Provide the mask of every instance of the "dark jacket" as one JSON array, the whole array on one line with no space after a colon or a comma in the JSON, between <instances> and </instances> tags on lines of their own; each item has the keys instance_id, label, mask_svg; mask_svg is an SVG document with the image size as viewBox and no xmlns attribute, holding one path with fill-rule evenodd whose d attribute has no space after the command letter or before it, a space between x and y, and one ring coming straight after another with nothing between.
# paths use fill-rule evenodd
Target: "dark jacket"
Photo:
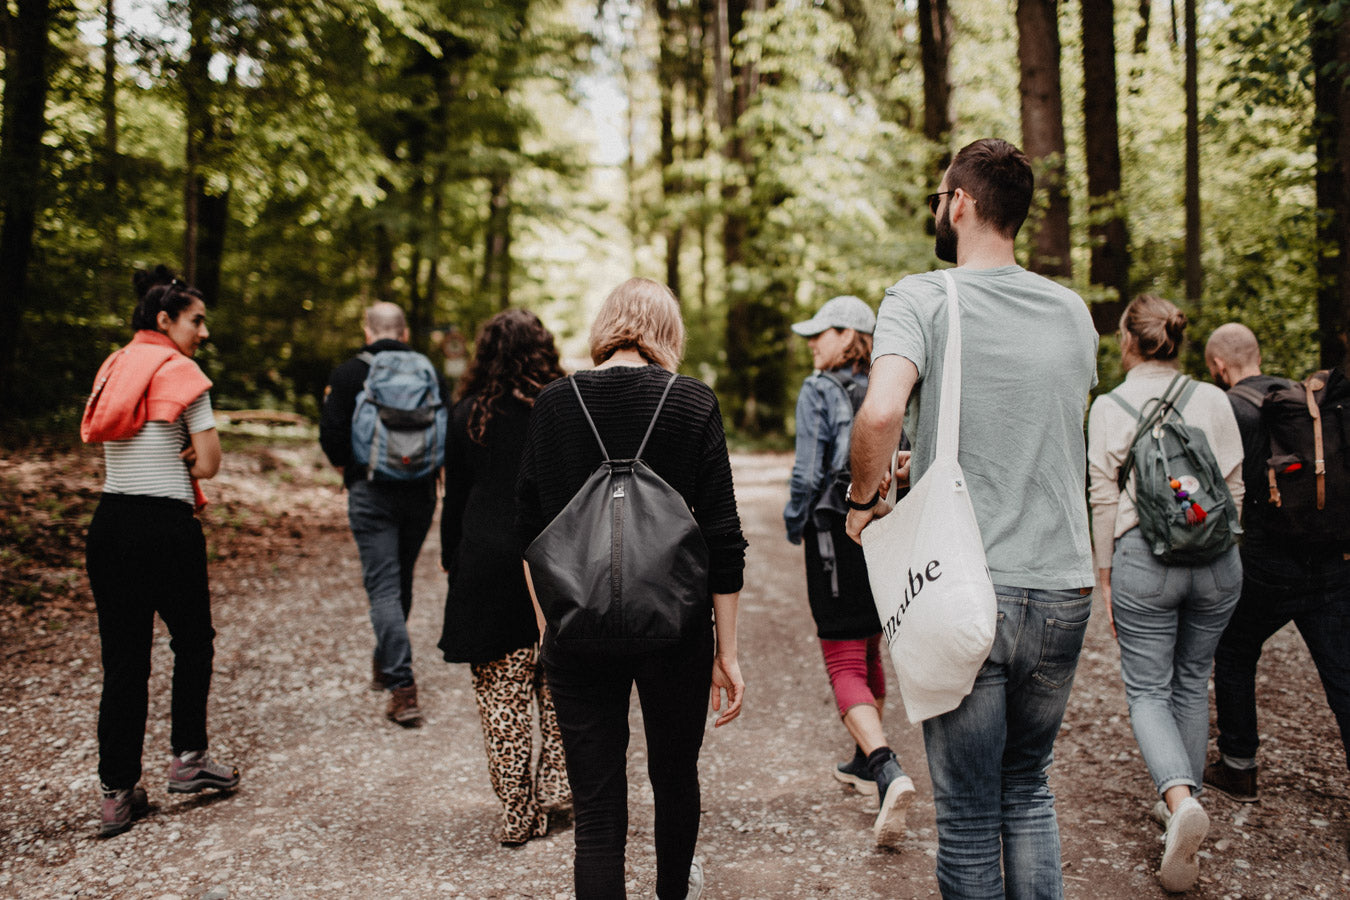
<instances>
[{"instance_id":1,"label":"dark jacket","mask_svg":"<svg viewBox=\"0 0 1350 900\"><path fill-rule=\"evenodd\" d=\"M319 439L321 447L332 465L343 468L344 485L348 486L366 476L366 469L352 461L351 430L357 395L362 391L370 366L358 354L335 368L326 387L320 416ZM393 339L381 339L362 348L361 352L375 354L388 350L409 351L414 348ZM448 402L447 388L443 379L439 379L442 402Z\"/></svg>"},{"instance_id":2,"label":"dark jacket","mask_svg":"<svg viewBox=\"0 0 1350 900\"><path fill-rule=\"evenodd\" d=\"M521 400L509 396L490 419L482 445L472 440L467 432L472 397L461 400L454 408L447 441L445 496L441 524L442 564L449 576L442 636L438 645L448 662L490 662L536 642L539 635L525 580L515 525L514 490L531 409Z\"/></svg>"}]
</instances>

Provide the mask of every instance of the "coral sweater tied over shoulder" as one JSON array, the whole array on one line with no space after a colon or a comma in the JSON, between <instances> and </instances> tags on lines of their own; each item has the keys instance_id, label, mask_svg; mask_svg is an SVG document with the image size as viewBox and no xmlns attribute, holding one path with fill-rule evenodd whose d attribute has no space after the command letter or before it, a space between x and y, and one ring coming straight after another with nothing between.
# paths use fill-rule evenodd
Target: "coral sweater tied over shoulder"
<instances>
[{"instance_id":1,"label":"coral sweater tied over shoulder","mask_svg":"<svg viewBox=\"0 0 1350 900\"><path fill-rule=\"evenodd\" d=\"M81 439L88 444L132 438L150 420L174 422L195 399L211 387L212 383L193 360L182 353L166 335L153 330L138 330L129 344L110 355L100 367L81 422ZM194 479L193 483L199 507L205 502Z\"/></svg>"}]
</instances>

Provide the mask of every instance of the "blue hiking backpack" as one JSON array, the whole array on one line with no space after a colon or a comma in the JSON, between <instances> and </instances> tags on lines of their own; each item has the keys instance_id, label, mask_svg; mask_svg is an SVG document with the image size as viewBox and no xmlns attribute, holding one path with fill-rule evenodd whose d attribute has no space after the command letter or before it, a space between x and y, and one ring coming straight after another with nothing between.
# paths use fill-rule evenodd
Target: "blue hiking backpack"
<instances>
[{"instance_id":1,"label":"blue hiking backpack","mask_svg":"<svg viewBox=\"0 0 1350 900\"><path fill-rule=\"evenodd\" d=\"M366 467L368 480L395 481L417 480L432 475L443 465L449 414L443 402L435 369L426 357L414 351L384 351L377 354L363 352L358 356L369 364L369 371L362 390L357 396L352 422L352 448L354 462Z\"/></svg>"}]
</instances>

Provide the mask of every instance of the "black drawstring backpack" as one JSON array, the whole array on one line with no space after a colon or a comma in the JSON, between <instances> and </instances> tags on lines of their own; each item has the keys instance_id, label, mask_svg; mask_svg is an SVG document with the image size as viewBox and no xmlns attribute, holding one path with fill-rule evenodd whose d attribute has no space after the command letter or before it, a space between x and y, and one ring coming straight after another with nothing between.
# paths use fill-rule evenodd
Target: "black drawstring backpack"
<instances>
[{"instance_id":1,"label":"black drawstring backpack","mask_svg":"<svg viewBox=\"0 0 1350 900\"><path fill-rule=\"evenodd\" d=\"M568 378L605 459L564 508L525 550L535 592L554 642L560 649L620 653L639 653L677 644L710 619L711 599L708 587L708 552L706 542L683 497L640 459L677 375L671 375L634 459L611 459L574 379Z\"/></svg>"}]
</instances>

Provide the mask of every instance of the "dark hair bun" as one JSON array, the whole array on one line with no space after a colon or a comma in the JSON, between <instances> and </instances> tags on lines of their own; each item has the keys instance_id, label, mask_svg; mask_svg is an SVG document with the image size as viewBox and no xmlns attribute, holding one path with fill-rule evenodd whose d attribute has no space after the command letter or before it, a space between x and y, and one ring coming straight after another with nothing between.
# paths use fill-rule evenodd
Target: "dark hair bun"
<instances>
[{"instance_id":1,"label":"dark hair bun","mask_svg":"<svg viewBox=\"0 0 1350 900\"><path fill-rule=\"evenodd\" d=\"M132 274L133 285L139 298L143 298L149 290L157 286L170 283L174 277L173 272L164 265L159 263L153 270L137 270Z\"/></svg>"}]
</instances>

